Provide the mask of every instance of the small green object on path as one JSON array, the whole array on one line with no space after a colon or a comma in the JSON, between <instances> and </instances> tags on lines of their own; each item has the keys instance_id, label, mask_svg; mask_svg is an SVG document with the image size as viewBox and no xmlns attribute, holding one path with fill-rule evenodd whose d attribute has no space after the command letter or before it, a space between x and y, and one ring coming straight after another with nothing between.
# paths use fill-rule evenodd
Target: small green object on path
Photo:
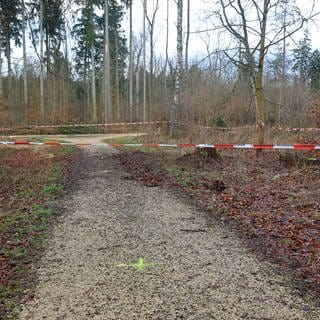
<instances>
[{"instance_id":1,"label":"small green object on path","mask_svg":"<svg viewBox=\"0 0 320 320\"><path fill-rule=\"evenodd\" d=\"M133 267L137 269L140 272L144 271L147 267L159 265L163 265L160 263L150 263L146 262L144 258L139 257L138 261L135 263L120 263L116 266L119 267Z\"/></svg>"}]
</instances>

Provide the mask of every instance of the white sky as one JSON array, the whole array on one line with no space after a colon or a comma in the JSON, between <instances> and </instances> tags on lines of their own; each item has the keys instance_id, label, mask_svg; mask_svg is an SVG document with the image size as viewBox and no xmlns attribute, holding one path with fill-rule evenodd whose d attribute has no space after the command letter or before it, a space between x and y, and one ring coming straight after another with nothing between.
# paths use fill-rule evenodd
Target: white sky
<instances>
[{"instance_id":1,"label":"white sky","mask_svg":"<svg viewBox=\"0 0 320 320\"><path fill-rule=\"evenodd\" d=\"M209 21L206 17L208 13L214 6L215 0L191 0L190 3L191 8L190 13L190 21L191 19L190 31L194 32L212 27ZM166 28L166 10L167 0L159 0L159 9L156 17L155 46L157 55L165 55ZM201 57L206 55L206 47L205 43L209 38L206 33L201 34L196 33L191 34L189 44L190 56L197 57ZM174 56L176 49L176 5L175 0L169 0L170 5L169 18L170 27L169 30L169 52ZM142 6L143 0L133 0L133 29L137 35L142 32ZM311 37L313 49L320 49L320 16L316 17L315 22L309 24L310 37ZM297 3L305 10L309 10L312 0L297 0ZM153 6L156 0L147 0L148 12L151 15L153 11ZM211 36L210 43L211 49L215 49L216 45L215 36ZM300 41L303 37L303 30L295 35L295 41ZM316 0L315 5L314 12L320 12L320 0ZM186 22L186 11L187 1L183 1L184 9L184 25ZM124 25L127 26L128 19L125 19Z\"/></svg>"},{"instance_id":2,"label":"white sky","mask_svg":"<svg viewBox=\"0 0 320 320\"><path fill-rule=\"evenodd\" d=\"M210 52L217 48L217 36L209 36L205 33L196 33L197 31L206 29L212 27L207 17L208 12L212 9L216 0L190 0L190 29L191 33L189 43L189 52L190 60L199 60L207 55L205 43L209 41ZM156 57L165 56L166 30L166 8L167 0L159 0L159 9L156 16L156 24L154 37L156 42L155 45ZM176 50L176 5L175 0L169 0L170 7L169 14L169 54L174 57ZM134 31L137 36L142 33L142 6L143 0L133 0L133 27ZM312 41L313 49L320 49L320 14L310 26L309 29ZM21 65L22 48L15 48L13 55L13 61ZM296 0L305 10L310 6L311 0ZM148 8L148 13L151 15L153 11L153 6L156 0L147 0ZM314 12L320 12L320 0L316 0ZM295 40L298 41L303 38L303 30L295 36ZM183 0L184 8L184 25L186 22L186 7L187 1ZM128 30L128 13L124 20L124 28ZM33 53L33 48L29 43L28 51ZM128 33L126 38L129 39ZM222 48L222 40L220 46ZM289 48L293 48L293 44ZM147 54L149 52L147 48Z\"/></svg>"}]
</instances>

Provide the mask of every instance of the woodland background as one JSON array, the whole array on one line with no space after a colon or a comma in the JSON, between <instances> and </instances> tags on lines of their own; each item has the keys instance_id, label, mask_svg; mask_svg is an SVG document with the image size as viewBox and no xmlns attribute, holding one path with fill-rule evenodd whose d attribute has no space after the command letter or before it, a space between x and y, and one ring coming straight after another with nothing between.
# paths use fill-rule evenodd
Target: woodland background
<instances>
[{"instance_id":1,"label":"woodland background","mask_svg":"<svg viewBox=\"0 0 320 320\"><path fill-rule=\"evenodd\" d=\"M0 5L0 126L18 126L40 124L102 123L162 120L167 120L176 125L175 130L183 123L222 127L250 125L267 126L319 126L320 84L320 51L312 49L308 26L317 24L318 13L312 8L307 12L294 1L282 0L241 1L241 6L235 0L221 0L211 1L207 8L208 29L198 33L207 44L206 57L197 60L189 49L190 29L190 1L152 0L152 10L146 0L143 1L143 30L135 30L135 19L132 15L132 6L135 1L121 0L1 0ZM168 23L163 31L166 35L166 46L161 53L154 50L156 40L155 31L159 18L159 6L166 6L167 18L172 4L178 8L175 30ZM173 57L168 54L168 42L172 40L172 32L176 32L177 52ZM18 48L23 51L23 59L15 59L13 54ZM126 14L129 18L129 31L124 30L123 21ZM298 31L303 35L299 40L293 37ZM263 103L263 109L259 109L259 96Z\"/></svg>"}]
</instances>

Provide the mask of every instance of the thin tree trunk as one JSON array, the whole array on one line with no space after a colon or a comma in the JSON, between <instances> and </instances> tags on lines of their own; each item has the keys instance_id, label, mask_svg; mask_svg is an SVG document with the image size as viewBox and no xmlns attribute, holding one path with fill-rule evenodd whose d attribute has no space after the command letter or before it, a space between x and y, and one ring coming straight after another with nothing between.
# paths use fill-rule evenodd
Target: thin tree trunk
<instances>
[{"instance_id":1,"label":"thin tree trunk","mask_svg":"<svg viewBox=\"0 0 320 320\"><path fill-rule=\"evenodd\" d=\"M159 0L156 0L156 2L153 2L154 6L153 8L153 12L151 18L148 17L147 12L146 10L145 12L145 16L147 20L149 25L150 43L150 62L149 67L150 65L149 76L149 119L151 119L151 110L153 98L152 99L153 91L153 79L154 59L154 32L155 20L157 12L159 8Z\"/></svg>"},{"instance_id":2,"label":"thin tree trunk","mask_svg":"<svg viewBox=\"0 0 320 320\"><path fill-rule=\"evenodd\" d=\"M41 123L44 123L45 118L44 103L44 83L43 64L43 15L44 7L43 0L40 0L40 119Z\"/></svg>"},{"instance_id":3,"label":"thin tree trunk","mask_svg":"<svg viewBox=\"0 0 320 320\"><path fill-rule=\"evenodd\" d=\"M183 8L183 4L182 0L177 0L177 57L176 74L174 94L172 110L171 117L171 130L170 134L172 138L178 137L179 132L179 122L180 100L181 81L182 65L183 46L182 31L182 22Z\"/></svg>"},{"instance_id":4,"label":"thin tree trunk","mask_svg":"<svg viewBox=\"0 0 320 320\"><path fill-rule=\"evenodd\" d=\"M6 50L7 65L8 75L8 98L9 104L11 104L12 92L12 75L11 58L11 50L10 37L7 37L6 42L7 43Z\"/></svg>"},{"instance_id":5,"label":"thin tree trunk","mask_svg":"<svg viewBox=\"0 0 320 320\"><path fill-rule=\"evenodd\" d=\"M184 80L184 87L189 85L189 77L188 68L189 60L188 62L189 56L189 48L190 28L190 0L187 0L187 27L186 34L185 53L185 61ZM184 103L185 105L186 122L189 126L190 122L190 116L191 118L190 111L190 96L187 92ZM209 56L210 58L210 53Z\"/></svg>"},{"instance_id":6,"label":"thin tree trunk","mask_svg":"<svg viewBox=\"0 0 320 320\"><path fill-rule=\"evenodd\" d=\"M89 113L90 107L90 87L89 76L89 72L87 69L85 78L86 94L86 107L84 113L84 117L86 122L89 121L91 121L91 117Z\"/></svg>"},{"instance_id":7,"label":"thin tree trunk","mask_svg":"<svg viewBox=\"0 0 320 320\"><path fill-rule=\"evenodd\" d=\"M22 32L23 52L23 73L24 93L24 102L25 112L25 116L27 116L27 111L26 109L28 105L28 91L27 72L27 60L26 41L26 22L25 24L26 19L24 3L23 1L23 15L24 19Z\"/></svg>"},{"instance_id":8,"label":"thin tree trunk","mask_svg":"<svg viewBox=\"0 0 320 320\"><path fill-rule=\"evenodd\" d=\"M115 52L116 50L115 59L115 83L116 95L117 113L117 119L119 122L121 117L120 104L120 97L119 78L119 72L118 53L118 39L116 35L115 44Z\"/></svg>"},{"instance_id":9,"label":"thin tree trunk","mask_svg":"<svg viewBox=\"0 0 320 320\"><path fill-rule=\"evenodd\" d=\"M278 119L279 125L281 125L281 120L282 122L281 115L281 108L283 104L283 95L286 78L286 50L287 30L287 2L284 2L284 6L283 23L283 41L282 62L281 84L280 87L279 100Z\"/></svg>"},{"instance_id":10,"label":"thin tree trunk","mask_svg":"<svg viewBox=\"0 0 320 320\"><path fill-rule=\"evenodd\" d=\"M145 31L146 25L146 14L147 0L144 0L143 5L143 122L146 122L147 118L146 101L146 29Z\"/></svg>"},{"instance_id":11,"label":"thin tree trunk","mask_svg":"<svg viewBox=\"0 0 320 320\"><path fill-rule=\"evenodd\" d=\"M136 121L139 121L139 113L140 97L140 74L139 65L135 73L136 81L136 119L137 117Z\"/></svg>"},{"instance_id":12,"label":"thin tree trunk","mask_svg":"<svg viewBox=\"0 0 320 320\"><path fill-rule=\"evenodd\" d=\"M257 110L257 114L258 136L258 143L263 145L264 141L265 125L264 118L265 118L264 111L265 113L264 106L263 78L264 65L265 53L266 29L267 25L267 16L268 10L269 0L264 0L264 8L262 21L260 47L257 76L256 77L256 90Z\"/></svg>"},{"instance_id":13,"label":"thin tree trunk","mask_svg":"<svg viewBox=\"0 0 320 320\"><path fill-rule=\"evenodd\" d=\"M96 95L96 81L95 62L95 45L94 40L92 40L91 47L91 85L92 105L92 119L93 123L97 123L97 114ZM93 4L91 4L91 18L90 16L92 26L94 25L93 16Z\"/></svg>"},{"instance_id":14,"label":"thin tree trunk","mask_svg":"<svg viewBox=\"0 0 320 320\"><path fill-rule=\"evenodd\" d=\"M3 83L2 66L3 62L2 57L2 40L0 36L0 103L3 103L4 92L3 91Z\"/></svg>"},{"instance_id":15,"label":"thin tree trunk","mask_svg":"<svg viewBox=\"0 0 320 320\"><path fill-rule=\"evenodd\" d=\"M96 95L96 82L95 63L95 47L93 43L91 46L91 69L92 67L91 74L91 84L92 102L92 119L93 123L97 123L97 114Z\"/></svg>"},{"instance_id":16,"label":"thin tree trunk","mask_svg":"<svg viewBox=\"0 0 320 320\"><path fill-rule=\"evenodd\" d=\"M133 1L131 0L130 3L130 11L129 18L130 24L129 22L130 27L129 34L130 32L129 39L129 52L130 50L129 57L129 118L130 124L133 120L133 43L132 18L132 3Z\"/></svg>"},{"instance_id":17,"label":"thin tree trunk","mask_svg":"<svg viewBox=\"0 0 320 320\"><path fill-rule=\"evenodd\" d=\"M185 71L189 70L188 69L188 62L189 56L188 58L189 52L189 46L190 28L190 0L187 0L187 24L186 35L185 52Z\"/></svg>"},{"instance_id":18,"label":"thin tree trunk","mask_svg":"<svg viewBox=\"0 0 320 320\"><path fill-rule=\"evenodd\" d=\"M165 111L169 118L169 101L168 97L167 78L167 69L169 56L168 54L169 36L169 0L167 0L167 12L166 17L167 15L166 24L166 44L165 55L164 74L164 93L165 109L166 107Z\"/></svg>"},{"instance_id":19,"label":"thin tree trunk","mask_svg":"<svg viewBox=\"0 0 320 320\"><path fill-rule=\"evenodd\" d=\"M109 33L109 13L108 2L109 1L105 0L105 4L104 13L105 17L104 44L104 97L104 122L107 123L111 120L112 116L112 108L111 85L110 66Z\"/></svg>"},{"instance_id":20,"label":"thin tree trunk","mask_svg":"<svg viewBox=\"0 0 320 320\"><path fill-rule=\"evenodd\" d=\"M62 109L63 107L63 122L66 123L69 119L69 105L68 100L69 84L69 80L68 55L68 35L65 40L65 58L63 66L62 75L63 73L63 79L64 79L62 88L63 92ZM66 34L67 32L67 27L66 29Z\"/></svg>"}]
</instances>

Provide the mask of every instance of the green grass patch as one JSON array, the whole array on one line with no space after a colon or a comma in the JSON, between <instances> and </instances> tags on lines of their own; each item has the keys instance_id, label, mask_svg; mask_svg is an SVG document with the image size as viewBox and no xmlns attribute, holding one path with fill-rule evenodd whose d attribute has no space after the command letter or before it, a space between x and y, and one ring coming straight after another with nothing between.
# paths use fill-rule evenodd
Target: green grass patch
<instances>
[{"instance_id":1,"label":"green grass patch","mask_svg":"<svg viewBox=\"0 0 320 320\"><path fill-rule=\"evenodd\" d=\"M118 144L130 144L141 143L141 137L137 136L119 136L121 137L116 137L103 139L103 142L109 144L115 143Z\"/></svg>"},{"instance_id":2,"label":"green grass patch","mask_svg":"<svg viewBox=\"0 0 320 320\"><path fill-rule=\"evenodd\" d=\"M57 197L63 189L63 182L67 172L66 168L71 164L73 148L66 148L46 147L42 149L35 147L21 149L0 149L0 197L1 201L0 208L0 319L6 320L17 319L21 300L27 290L32 291L35 279L34 264L40 257L44 240L50 229L54 216L48 201L52 201L52 196Z\"/></svg>"},{"instance_id":3,"label":"green grass patch","mask_svg":"<svg viewBox=\"0 0 320 320\"><path fill-rule=\"evenodd\" d=\"M47 195L56 195L60 193L58 192L61 192L63 188L62 185L56 184L52 184L48 185L43 188L43 192Z\"/></svg>"},{"instance_id":4,"label":"green grass patch","mask_svg":"<svg viewBox=\"0 0 320 320\"><path fill-rule=\"evenodd\" d=\"M65 126L67 127L61 127L57 128L57 134L100 134L104 133L104 131L102 127L92 126L93 127L87 126L86 127L80 126L71 127Z\"/></svg>"}]
</instances>

